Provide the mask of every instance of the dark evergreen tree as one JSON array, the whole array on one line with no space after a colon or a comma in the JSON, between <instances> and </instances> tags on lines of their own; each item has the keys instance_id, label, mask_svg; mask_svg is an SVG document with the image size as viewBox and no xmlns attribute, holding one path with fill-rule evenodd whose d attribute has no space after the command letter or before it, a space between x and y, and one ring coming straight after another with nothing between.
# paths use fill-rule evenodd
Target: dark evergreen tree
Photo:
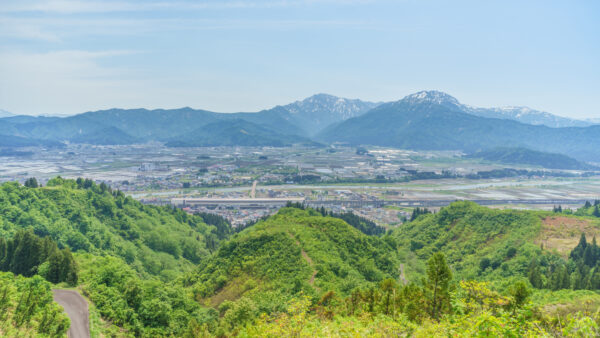
<instances>
[{"instance_id":1,"label":"dark evergreen tree","mask_svg":"<svg viewBox=\"0 0 600 338\"><path fill-rule=\"evenodd\" d=\"M29 178L25 181L24 186L31 188L38 188L39 186L36 178L34 177L30 177L32 178Z\"/></svg>"},{"instance_id":2,"label":"dark evergreen tree","mask_svg":"<svg viewBox=\"0 0 600 338\"><path fill-rule=\"evenodd\" d=\"M543 287L543 282L542 275L536 260L534 258L531 263L529 267L528 276L528 278L533 287L540 289Z\"/></svg>"},{"instance_id":3,"label":"dark evergreen tree","mask_svg":"<svg viewBox=\"0 0 600 338\"><path fill-rule=\"evenodd\" d=\"M593 290L600 290L600 265L596 265L596 266L593 271L590 278L590 281L587 288Z\"/></svg>"},{"instance_id":4,"label":"dark evergreen tree","mask_svg":"<svg viewBox=\"0 0 600 338\"><path fill-rule=\"evenodd\" d=\"M570 254L570 258L576 261L582 258L586 247L587 247L587 243L585 233L582 233L578 245L572 250Z\"/></svg>"},{"instance_id":5,"label":"dark evergreen tree","mask_svg":"<svg viewBox=\"0 0 600 338\"><path fill-rule=\"evenodd\" d=\"M413 221L419 217L420 215L429 214L432 212L426 208L420 208L418 207L414 209L411 215L410 221Z\"/></svg>"},{"instance_id":6,"label":"dark evergreen tree","mask_svg":"<svg viewBox=\"0 0 600 338\"><path fill-rule=\"evenodd\" d=\"M76 285L78 278L77 265L69 249L59 250L55 242L48 237L42 238L38 237L30 230L20 230L15 234L14 238L6 240L0 237L0 270L4 271L8 271L28 277L38 273L39 266L46 262L48 263L48 270L44 272L45 278L54 283L66 282L72 285Z\"/></svg>"},{"instance_id":7,"label":"dark evergreen tree","mask_svg":"<svg viewBox=\"0 0 600 338\"><path fill-rule=\"evenodd\" d=\"M597 204L594 208L593 215L595 217L600 217L600 206L598 205Z\"/></svg>"},{"instance_id":8,"label":"dark evergreen tree","mask_svg":"<svg viewBox=\"0 0 600 338\"><path fill-rule=\"evenodd\" d=\"M440 315L450 309L450 302L449 287L452 277L452 273L446 262L445 256L441 252L437 252L427 261L427 277L424 289L427 299L429 316L430 315L432 319L439 320Z\"/></svg>"},{"instance_id":9,"label":"dark evergreen tree","mask_svg":"<svg viewBox=\"0 0 600 338\"><path fill-rule=\"evenodd\" d=\"M584 249L583 260L584 264L590 267L591 267L595 266L596 260L595 253L595 249L594 245L589 245Z\"/></svg>"}]
</instances>

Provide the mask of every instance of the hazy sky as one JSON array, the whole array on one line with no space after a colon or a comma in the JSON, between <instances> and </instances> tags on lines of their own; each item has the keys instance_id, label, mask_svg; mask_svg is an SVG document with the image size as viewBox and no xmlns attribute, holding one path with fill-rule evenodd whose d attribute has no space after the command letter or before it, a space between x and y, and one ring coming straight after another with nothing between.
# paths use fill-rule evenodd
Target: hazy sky
<instances>
[{"instance_id":1,"label":"hazy sky","mask_svg":"<svg viewBox=\"0 0 600 338\"><path fill-rule=\"evenodd\" d=\"M323 92L345 97L377 101L397 100L408 94L425 89L443 90L466 104L481 106L523 105L569 117L600 117L600 1L487 1L249 0L147 1L125 0L106 1L60 0L0 0L0 109L24 114L70 114L113 107L172 108L186 106L224 112L261 110Z\"/></svg>"}]
</instances>

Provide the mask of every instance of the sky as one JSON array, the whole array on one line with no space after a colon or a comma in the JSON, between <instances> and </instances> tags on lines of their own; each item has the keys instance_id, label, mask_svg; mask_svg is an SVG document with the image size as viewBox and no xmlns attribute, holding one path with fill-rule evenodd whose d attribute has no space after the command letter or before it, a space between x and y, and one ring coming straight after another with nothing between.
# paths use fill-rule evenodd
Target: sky
<instances>
[{"instance_id":1,"label":"sky","mask_svg":"<svg viewBox=\"0 0 600 338\"><path fill-rule=\"evenodd\" d=\"M256 111L291 102L319 93L373 101L393 101L420 90L439 90L449 93L463 103L475 106L525 106L573 118L600 118L600 1L547 1L311 0L157 0L153 1L125 0L0 0L0 109L20 114L64 115L109 108L173 108L186 106L221 112Z\"/></svg>"}]
</instances>

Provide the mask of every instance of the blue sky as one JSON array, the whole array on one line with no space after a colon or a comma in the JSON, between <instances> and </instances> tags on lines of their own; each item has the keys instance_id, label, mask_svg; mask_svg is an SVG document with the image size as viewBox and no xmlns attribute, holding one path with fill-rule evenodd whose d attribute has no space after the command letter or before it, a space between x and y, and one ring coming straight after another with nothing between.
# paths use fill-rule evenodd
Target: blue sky
<instances>
[{"instance_id":1,"label":"blue sky","mask_svg":"<svg viewBox=\"0 0 600 338\"><path fill-rule=\"evenodd\" d=\"M445 91L464 103L482 107L522 105L574 118L600 117L600 1L511 1L263 0L147 1L125 0L95 1L71 0L0 0L0 109L23 114L71 114L114 107L172 108L186 106L223 112L254 111L289 102L322 92L345 97L376 101L392 101L419 90L432 89Z\"/></svg>"}]
</instances>

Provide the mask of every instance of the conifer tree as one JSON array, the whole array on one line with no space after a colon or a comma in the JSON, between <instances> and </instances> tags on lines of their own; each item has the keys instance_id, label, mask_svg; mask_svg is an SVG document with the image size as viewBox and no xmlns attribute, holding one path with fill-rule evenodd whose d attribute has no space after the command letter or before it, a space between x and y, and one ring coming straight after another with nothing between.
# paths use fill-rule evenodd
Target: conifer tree
<instances>
[{"instance_id":1,"label":"conifer tree","mask_svg":"<svg viewBox=\"0 0 600 338\"><path fill-rule=\"evenodd\" d=\"M437 252L427 261L427 279L425 285L425 292L428 303L428 311L431 318L438 320L442 312L448 311L450 307L449 284L452 278L452 273L446 262L445 257L441 252Z\"/></svg>"},{"instance_id":2,"label":"conifer tree","mask_svg":"<svg viewBox=\"0 0 600 338\"><path fill-rule=\"evenodd\" d=\"M25 187L34 188L38 188L39 185L36 178L35 177L31 177L26 180L24 184Z\"/></svg>"},{"instance_id":3,"label":"conifer tree","mask_svg":"<svg viewBox=\"0 0 600 338\"><path fill-rule=\"evenodd\" d=\"M528 278L533 287L537 288L539 289L543 287L543 283L542 276L540 271L536 260L534 258L531 263L529 267Z\"/></svg>"},{"instance_id":4,"label":"conifer tree","mask_svg":"<svg viewBox=\"0 0 600 338\"><path fill-rule=\"evenodd\" d=\"M595 217L600 217L600 206L598 205L597 204L594 208L593 215Z\"/></svg>"},{"instance_id":5,"label":"conifer tree","mask_svg":"<svg viewBox=\"0 0 600 338\"><path fill-rule=\"evenodd\" d=\"M587 247L587 243L585 235L585 233L582 233L578 244L571 252L570 254L570 258L574 260L578 260L583 257L584 252L586 247Z\"/></svg>"}]
</instances>

